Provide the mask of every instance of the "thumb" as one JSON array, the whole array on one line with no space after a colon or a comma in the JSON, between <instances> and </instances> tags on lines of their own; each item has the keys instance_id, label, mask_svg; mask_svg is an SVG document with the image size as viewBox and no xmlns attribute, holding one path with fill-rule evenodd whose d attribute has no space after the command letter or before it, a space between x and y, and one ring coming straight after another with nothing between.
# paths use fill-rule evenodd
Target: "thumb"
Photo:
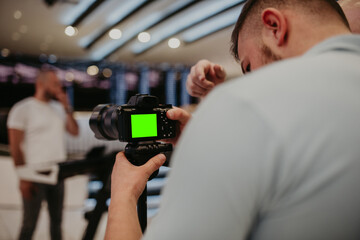
<instances>
[{"instance_id":1,"label":"thumb","mask_svg":"<svg viewBox=\"0 0 360 240\"><path fill-rule=\"evenodd\" d=\"M172 108L174 109L170 109L167 113L167 117L172 120L176 120L180 122L182 124L186 124L190 118L191 117L190 113L189 113L182 109L175 107Z\"/></svg>"},{"instance_id":2,"label":"thumb","mask_svg":"<svg viewBox=\"0 0 360 240\"><path fill-rule=\"evenodd\" d=\"M157 170L165 163L166 159L165 155L163 154L158 154L152 158L143 165L141 166L144 170L148 176L149 178L151 174Z\"/></svg>"}]
</instances>

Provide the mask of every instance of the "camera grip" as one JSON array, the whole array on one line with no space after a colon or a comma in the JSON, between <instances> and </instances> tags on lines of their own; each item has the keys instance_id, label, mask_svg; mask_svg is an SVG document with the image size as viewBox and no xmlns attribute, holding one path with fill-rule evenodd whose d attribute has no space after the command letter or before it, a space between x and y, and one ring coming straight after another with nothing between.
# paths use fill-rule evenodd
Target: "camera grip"
<instances>
[{"instance_id":1,"label":"camera grip","mask_svg":"<svg viewBox=\"0 0 360 240\"><path fill-rule=\"evenodd\" d=\"M155 143L148 144L130 143L126 145L125 150L125 155L127 158L132 164L136 166L140 166L144 164L150 159L160 153L162 153L172 151L172 146L173 145L164 143L154 142ZM150 177L149 180L150 180L157 176L159 171L160 170L156 170Z\"/></svg>"}]
</instances>

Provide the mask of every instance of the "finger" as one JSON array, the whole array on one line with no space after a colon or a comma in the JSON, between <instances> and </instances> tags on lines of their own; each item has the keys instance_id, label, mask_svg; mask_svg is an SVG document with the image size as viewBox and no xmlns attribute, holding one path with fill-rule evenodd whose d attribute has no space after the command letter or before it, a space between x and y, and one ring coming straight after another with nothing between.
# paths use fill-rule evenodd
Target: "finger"
<instances>
[{"instance_id":1,"label":"finger","mask_svg":"<svg viewBox=\"0 0 360 240\"><path fill-rule=\"evenodd\" d=\"M113 172L115 170L116 172L116 169L121 168L122 170L122 168L130 166L131 164L126 157L124 153L125 152L119 152L116 156L116 160L113 168Z\"/></svg>"},{"instance_id":2,"label":"finger","mask_svg":"<svg viewBox=\"0 0 360 240\"><path fill-rule=\"evenodd\" d=\"M214 85L212 82L207 79L206 78L206 74L210 71L211 67L211 63L206 60L200 60L196 65L192 67L190 77L191 75L191 78L192 82L206 89L211 89Z\"/></svg>"},{"instance_id":3,"label":"finger","mask_svg":"<svg viewBox=\"0 0 360 240\"><path fill-rule=\"evenodd\" d=\"M221 79L224 79L226 77L226 73L224 69L221 65L215 64L214 66L214 70L217 77Z\"/></svg>"},{"instance_id":4,"label":"finger","mask_svg":"<svg viewBox=\"0 0 360 240\"><path fill-rule=\"evenodd\" d=\"M116 163L118 164L129 163L128 159L126 157L124 152L119 152L116 156Z\"/></svg>"},{"instance_id":5,"label":"finger","mask_svg":"<svg viewBox=\"0 0 360 240\"><path fill-rule=\"evenodd\" d=\"M198 92L194 91L191 96L196 97L202 97L206 95L208 95L206 94L210 91L204 92Z\"/></svg>"},{"instance_id":6,"label":"finger","mask_svg":"<svg viewBox=\"0 0 360 240\"><path fill-rule=\"evenodd\" d=\"M204 88L208 90L208 89L212 89L214 87L214 83L205 78L205 75L197 75L197 77L193 78L193 83L200 87Z\"/></svg>"},{"instance_id":7,"label":"finger","mask_svg":"<svg viewBox=\"0 0 360 240\"><path fill-rule=\"evenodd\" d=\"M186 84L186 88L189 94L194 97L198 97L203 95L207 93L207 92L211 90L210 89L206 89L199 86L195 84L190 80L188 79L187 83Z\"/></svg>"},{"instance_id":8,"label":"finger","mask_svg":"<svg viewBox=\"0 0 360 240\"><path fill-rule=\"evenodd\" d=\"M193 81L195 85L200 87L206 90L210 90L216 85L213 82L204 78L202 79L196 79Z\"/></svg>"},{"instance_id":9,"label":"finger","mask_svg":"<svg viewBox=\"0 0 360 240\"><path fill-rule=\"evenodd\" d=\"M122 151L123 152L118 152L116 156L116 159L120 159L118 160L125 158L126 158L124 152Z\"/></svg>"},{"instance_id":10,"label":"finger","mask_svg":"<svg viewBox=\"0 0 360 240\"><path fill-rule=\"evenodd\" d=\"M192 81L195 81L193 80L197 79L205 78L205 73L206 75L205 68L205 63L202 63L202 61L199 61L196 65L192 66L191 69L189 76L190 76Z\"/></svg>"},{"instance_id":11,"label":"finger","mask_svg":"<svg viewBox=\"0 0 360 240\"><path fill-rule=\"evenodd\" d=\"M163 154L159 154L149 160L143 165L140 167L144 169L148 177L150 177L151 174L157 170L165 163L166 159L165 155Z\"/></svg>"},{"instance_id":12,"label":"finger","mask_svg":"<svg viewBox=\"0 0 360 240\"><path fill-rule=\"evenodd\" d=\"M167 117L172 120L177 120L182 124L186 124L190 118L191 117L190 113L189 113L182 109L174 107L174 108L167 111Z\"/></svg>"},{"instance_id":13,"label":"finger","mask_svg":"<svg viewBox=\"0 0 360 240\"><path fill-rule=\"evenodd\" d=\"M188 83L188 88L187 86L188 91L192 93L193 92L199 92L201 93L209 91L209 89L204 88L195 83Z\"/></svg>"}]
</instances>

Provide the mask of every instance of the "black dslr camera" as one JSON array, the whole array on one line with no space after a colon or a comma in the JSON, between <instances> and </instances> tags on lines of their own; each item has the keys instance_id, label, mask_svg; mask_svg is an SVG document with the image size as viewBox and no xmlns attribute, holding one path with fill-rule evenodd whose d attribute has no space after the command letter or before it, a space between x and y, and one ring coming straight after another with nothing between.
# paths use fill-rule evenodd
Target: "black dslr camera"
<instances>
[{"instance_id":1,"label":"black dslr camera","mask_svg":"<svg viewBox=\"0 0 360 240\"><path fill-rule=\"evenodd\" d=\"M131 97L128 103L124 105L102 104L95 107L91 116L89 123L91 130L94 132L97 139L112 140L117 140L128 143L125 149L125 154L131 163L138 166L144 164L152 157L160 153L172 151L172 145L158 142L156 140L172 138L176 137L176 122L167 118L166 113L173 106L169 104L160 104L157 97L144 94L138 94ZM155 172L152 177L156 176L158 172Z\"/></svg>"},{"instance_id":2,"label":"black dslr camera","mask_svg":"<svg viewBox=\"0 0 360 240\"><path fill-rule=\"evenodd\" d=\"M124 142L131 142L150 141L176 137L175 136L175 122L166 117L166 112L173 107L169 104L159 104L157 97L144 94L138 94L131 97L128 103L124 105L102 104L95 107L90 119L90 127L95 134L96 139L117 140Z\"/></svg>"}]
</instances>

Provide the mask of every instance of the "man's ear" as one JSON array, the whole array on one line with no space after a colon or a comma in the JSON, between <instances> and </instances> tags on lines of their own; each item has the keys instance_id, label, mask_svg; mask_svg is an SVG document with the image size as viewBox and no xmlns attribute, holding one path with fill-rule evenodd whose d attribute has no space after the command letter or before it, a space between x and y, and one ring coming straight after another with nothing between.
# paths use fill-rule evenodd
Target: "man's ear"
<instances>
[{"instance_id":1,"label":"man's ear","mask_svg":"<svg viewBox=\"0 0 360 240\"><path fill-rule=\"evenodd\" d=\"M283 13L278 10L274 8L266 8L262 13L261 17L263 24L264 29L263 30L264 37L269 38L270 41L277 46L282 46L282 45L286 44L287 39L288 27L287 23L286 18Z\"/></svg>"}]
</instances>

